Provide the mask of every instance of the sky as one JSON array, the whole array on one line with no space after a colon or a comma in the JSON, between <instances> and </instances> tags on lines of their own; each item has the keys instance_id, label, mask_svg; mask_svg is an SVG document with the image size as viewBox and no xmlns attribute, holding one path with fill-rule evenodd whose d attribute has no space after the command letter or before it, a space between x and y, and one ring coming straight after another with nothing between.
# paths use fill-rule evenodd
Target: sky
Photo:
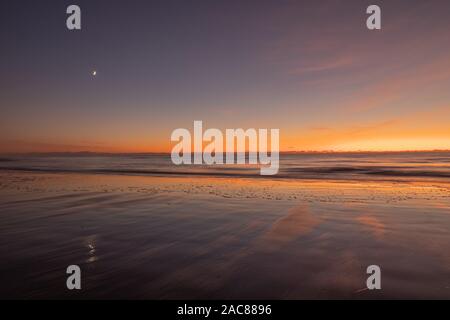
<instances>
[{"instance_id":1,"label":"sky","mask_svg":"<svg viewBox=\"0 0 450 320\"><path fill-rule=\"evenodd\" d=\"M169 152L174 145L170 140L171 131L178 128L192 129L194 120L202 120L205 128L255 128L280 129L280 147L282 151L374 151L450 149L450 0L321 0L290 1L284 0L160 0L112 0L30 1L1 1L0 8L0 153L78 151L109 152ZM366 29L366 7L376 3L382 8L382 30ZM71 31L66 28L66 7L72 4L80 5L82 30Z\"/></svg>"}]
</instances>

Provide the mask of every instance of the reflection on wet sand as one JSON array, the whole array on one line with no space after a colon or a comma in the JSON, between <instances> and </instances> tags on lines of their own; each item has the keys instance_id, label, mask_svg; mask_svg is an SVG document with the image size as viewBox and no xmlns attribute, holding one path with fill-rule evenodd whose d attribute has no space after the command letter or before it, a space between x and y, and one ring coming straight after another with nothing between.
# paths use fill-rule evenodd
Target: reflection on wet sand
<instances>
[{"instance_id":1,"label":"reflection on wet sand","mask_svg":"<svg viewBox=\"0 0 450 320\"><path fill-rule=\"evenodd\" d=\"M385 225L377 218L373 216L367 215L357 216L356 220L362 224L364 226L368 227L368 229L372 232L375 237L379 239L383 238L383 237L385 233Z\"/></svg>"},{"instance_id":2,"label":"reflection on wet sand","mask_svg":"<svg viewBox=\"0 0 450 320\"><path fill-rule=\"evenodd\" d=\"M0 297L16 298L189 298L246 299L271 298L291 299L306 298L450 298L450 259L448 247L450 242L450 189L446 183L427 182L327 181L259 180L222 178L156 177L2 172L0 191L0 274L6 275L0 289ZM81 293L67 292L65 285L66 267L72 264L80 265L84 279ZM367 276L366 267L372 264L381 265L383 290L379 292L363 290Z\"/></svg>"},{"instance_id":3,"label":"reflection on wet sand","mask_svg":"<svg viewBox=\"0 0 450 320\"><path fill-rule=\"evenodd\" d=\"M267 249L276 249L280 246L282 246L296 239L313 231L315 227L321 223L321 219L313 215L309 209L305 206L298 206L289 210L287 215L277 220L272 226L267 233L262 236L263 245L267 247Z\"/></svg>"}]
</instances>

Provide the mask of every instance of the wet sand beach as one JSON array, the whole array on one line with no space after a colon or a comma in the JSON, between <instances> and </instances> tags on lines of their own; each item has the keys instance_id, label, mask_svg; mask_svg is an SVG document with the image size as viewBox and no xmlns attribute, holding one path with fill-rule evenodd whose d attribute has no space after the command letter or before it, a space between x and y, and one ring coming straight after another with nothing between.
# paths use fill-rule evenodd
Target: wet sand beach
<instances>
[{"instance_id":1,"label":"wet sand beach","mask_svg":"<svg viewBox=\"0 0 450 320\"><path fill-rule=\"evenodd\" d=\"M450 183L446 181L377 180L289 179L174 175L170 176L21 171L0 170L0 247L2 283L0 297L8 299L66 298L75 299L93 298L182 299L317 299L450 298ZM66 267L72 264L80 265L82 272L82 291L66 290ZM382 290L366 290L366 267L373 264L380 265L382 272Z\"/></svg>"}]
</instances>

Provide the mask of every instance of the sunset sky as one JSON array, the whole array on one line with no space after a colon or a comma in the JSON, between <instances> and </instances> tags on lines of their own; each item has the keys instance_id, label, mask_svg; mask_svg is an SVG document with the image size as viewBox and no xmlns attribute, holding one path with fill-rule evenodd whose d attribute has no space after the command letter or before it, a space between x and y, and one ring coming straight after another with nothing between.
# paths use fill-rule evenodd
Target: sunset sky
<instances>
[{"instance_id":1,"label":"sunset sky","mask_svg":"<svg viewBox=\"0 0 450 320\"><path fill-rule=\"evenodd\" d=\"M342 0L305 1L261 0L124 1L112 0L30 1L14 0L0 3L0 34L2 40L0 66L0 153L17 152L82 151L115 152L166 152L171 150L170 133L177 128L192 128L194 120L202 120L206 128L279 128L281 151L423 150L450 149L450 0L392 0L388 1ZM77 3L82 9L82 31L69 31L66 27L66 7ZM382 30L369 31L366 27L366 7L376 3L382 8Z\"/></svg>"}]
</instances>

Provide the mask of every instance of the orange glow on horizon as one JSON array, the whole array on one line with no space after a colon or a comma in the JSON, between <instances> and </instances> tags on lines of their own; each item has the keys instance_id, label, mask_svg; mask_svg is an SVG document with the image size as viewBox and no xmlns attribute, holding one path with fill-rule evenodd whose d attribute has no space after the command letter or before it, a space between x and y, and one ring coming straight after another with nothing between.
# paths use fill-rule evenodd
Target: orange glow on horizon
<instances>
[{"instance_id":1,"label":"orange glow on horizon","mask_svg":"<svg viewBox=\"0 0 450 320\"><path fill-rule=\"evenodd\" d=\"M392 138L394 139L384 138L379 139L373 138L362 140L350 140L328 145L314 145L314 141L298 145L297 147L292 147L292 141L288 140L280 140L280 152L376 152L423 151L450 150L450 138ZM33 146L32 144L0 144L0 153L21 153L70 152L116 153L170 153L176 142L170 143L149 144L127 143L115 145L96 146L80 145L37 144Z\"/></svg>"},{"instance_id":2,"label":"orange glow on horizon","mask_svg":"<svg viewBox=\"0 0 450 320\"><path fill-rule=\"evenodd\" d=\"M309 126L286 123L285 127L280 127L280 152L346 152L419 151L450 150L450 127L447 123L450 119L450 107L445 105L419 112L397 119L357 123L351 119L344 123L330 125L324 122L322 126ZM93 139L89 139L87 134L82 141L77 141L72 131L67 130L57 139L42 138L31 139L27 137L15 140L7 140L7 136L0 137L0 153L59 152L133 153L170 153L172 149L178 142L170 142L170 136L173 129L161 122L161 127L153 131L133 130L131 125L124 135L112 127L105 128L101 135L92 132ZM253 127L268 128L267 123L261 123L256 120ZM204 128L221 127L212 123ZM203 141L203 147L210 143ZM249 128L243 123L240 127ZM186 128L191 129L188 124Z\"/></svg>"}]
</instances>

